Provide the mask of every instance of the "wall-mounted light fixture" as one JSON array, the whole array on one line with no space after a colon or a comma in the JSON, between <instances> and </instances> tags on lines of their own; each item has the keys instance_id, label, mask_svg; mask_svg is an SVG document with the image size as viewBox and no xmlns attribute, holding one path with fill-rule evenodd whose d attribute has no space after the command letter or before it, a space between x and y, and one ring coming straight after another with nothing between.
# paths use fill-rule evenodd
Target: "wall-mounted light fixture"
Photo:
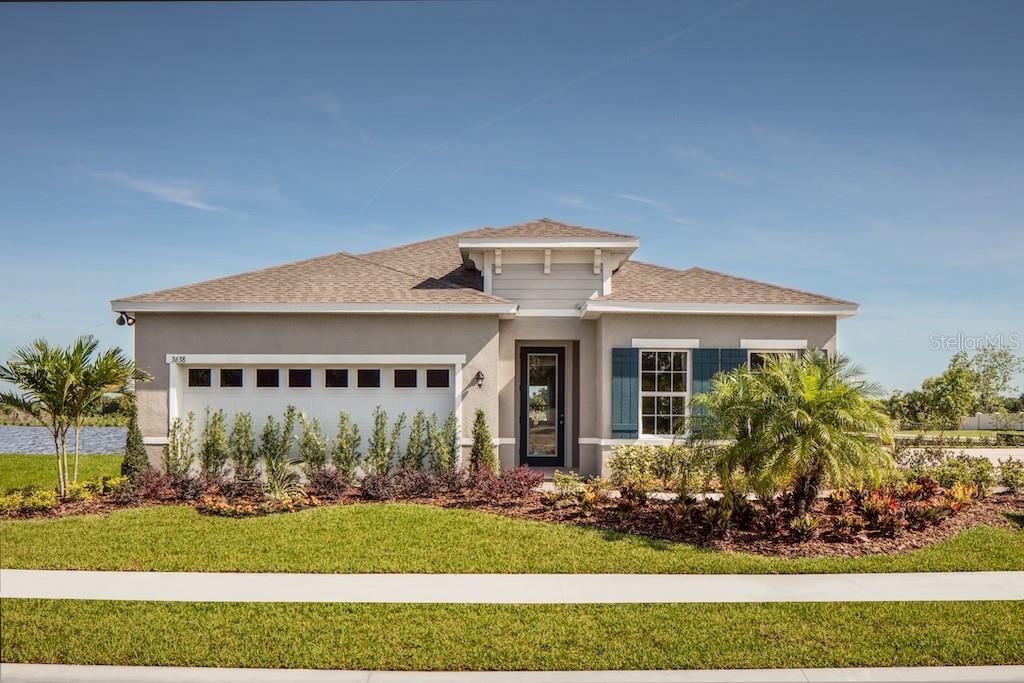
<instances>
[{"instance_id":1,"label":"wall-mounted light fixture","mask_svg":"<svg viewBox=\"0 0 1024 683\"><path fill-rule=\"evenodd\" d=\"M129 326L133 326L137 320L132 316L123 312L121 312L116 320L116 324L120 326L128 325Z\"/></svg>"},{"instance_id":2,"label":"wall-mounted light fixture","mask_svg":"<svg viewBox=\"0 0 1024 683\"><path fill-rule=\"evenodd\" d=\"M475 380L478 387L482 387L485 377L482 371L478 371L475 376Z\"/></svg>"}]
</instances>

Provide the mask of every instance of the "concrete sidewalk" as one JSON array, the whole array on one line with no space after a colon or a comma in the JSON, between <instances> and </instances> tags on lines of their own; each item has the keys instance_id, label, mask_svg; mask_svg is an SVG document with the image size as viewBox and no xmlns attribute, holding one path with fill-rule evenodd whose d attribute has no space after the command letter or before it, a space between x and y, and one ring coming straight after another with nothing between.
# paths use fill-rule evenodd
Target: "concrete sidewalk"
<instances>
[{"instance_id":1,"label":"concrete sidewalk","mask_svg":"<svg viewBox=\"0 0 1024 683\"><path fill-rule=\"evenodd\" d=\"M0 598L28 598L232 602L411 603L536 604L766 602L1024 600L1024 571L1008 572L776 575L554 574L307 574L61 571L0 569Z\"/></svg>"},{"instance_id":2,"label":"concrete sidewalk","mask_svg":"<svg viewBox=\"0 0 1024 683\"><path fill-rule=\"evenodd\" d=\"M132 667L23 664L0 664L0 681L7 683L89 683L112 682L165 683L276 683L285 681L303 683L466 683L473 681L492 683L691 683L695 682L722 683L772 682L777 683L836 683L842 681L873 682L1007 682L1024 680L1024 666L928 667L885 668L795 669L643 671L455 672L391 672L163 667Z\"/></svg>"}]
</instances>

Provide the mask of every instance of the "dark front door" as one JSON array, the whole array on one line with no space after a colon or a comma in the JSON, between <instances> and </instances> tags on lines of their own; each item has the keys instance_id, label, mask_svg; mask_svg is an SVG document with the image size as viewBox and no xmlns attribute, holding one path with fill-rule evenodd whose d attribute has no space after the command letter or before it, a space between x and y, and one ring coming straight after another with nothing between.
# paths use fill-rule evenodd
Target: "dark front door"
<instances>
[{"instance_id":1,"label":"dark front door","mask_svg":"<svg viewBox=\"0 0 1024 683\"><path fill-rule=\"evenodd\" d=\"M565 356L564 349L557 347L522 347L520 353L519 391L520 395L520 428L519 439L520 461L526 465L558 467L564 466L564 449L565 397L564 386L565 370L564 366Z\"/></svg>"}]
</instances>

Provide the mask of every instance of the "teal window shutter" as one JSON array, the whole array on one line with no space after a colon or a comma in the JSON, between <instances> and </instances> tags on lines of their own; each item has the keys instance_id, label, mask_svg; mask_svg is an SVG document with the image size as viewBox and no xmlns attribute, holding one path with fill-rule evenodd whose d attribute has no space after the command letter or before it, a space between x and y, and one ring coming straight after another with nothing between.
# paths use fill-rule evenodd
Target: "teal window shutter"
<instances>
[{"instance_id":1,"label":"teal window shutter","mask_svg":"<svg viewBox=\"0 0 1024 683\"><path fill-rule=\"evenodd\" d=\"M720 348L699 348L693 350L692 369L693 373L692 384L693 395L710 392L712 378L720 369Z\"/></svg>"},{"instance_id":2,"label":"teal window shutter","mask_svg":"<svg viewBox=\"0 0 1024 683\"><path fill-rule=\"evenodd\" d=\"M720 349L720 372L728 372L738 367L747 365L747 349Z\"/></svg>"},{"instance_id":3,"label":"teal window shutter","mask_svg":"<svg viewBox=\"0 0 1024 683\"><path fill-rule=\"evenodd\" d=\"M612 375L611 398L612 420L612 438L638 438L639 428L639 348L621 348L617 347L612 349Z\"/></svg>"}]
</instances>

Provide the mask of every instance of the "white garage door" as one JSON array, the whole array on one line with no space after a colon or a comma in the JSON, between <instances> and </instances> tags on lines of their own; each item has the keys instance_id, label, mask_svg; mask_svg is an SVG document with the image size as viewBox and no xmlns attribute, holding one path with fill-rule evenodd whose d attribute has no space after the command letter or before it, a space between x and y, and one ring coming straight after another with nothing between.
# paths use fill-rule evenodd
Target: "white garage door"
<instances>
[{"instance_id":1,"label":"white garage door","mask_svg":"<svg viewBox=\"0 0 1024 683\"><path fill-rule=\"evenodd\" d=\"M306 415L320 419L322 433L329 439L336 435L339 411L345 411L358 425L363 438L361 453L365 451L372 424L372 412L377 405L387 411L391 422L401 413L405 413L408 421L418 409L429 415L435 412L441 422L455 409L455 366L434 364L425 365L259 364L229 364L192 364L177 366L180 403L176 412L181 416L194 412L197 445L204 422L205 409L226 411L229 430L234 416L238 411L252 414L257 438L269 414L280 422L286 406L290 404ZM401 447L405 447L407 428L402 434ZM297 426L296 435L302 433Z\"/></svg>"}]
</instances>

